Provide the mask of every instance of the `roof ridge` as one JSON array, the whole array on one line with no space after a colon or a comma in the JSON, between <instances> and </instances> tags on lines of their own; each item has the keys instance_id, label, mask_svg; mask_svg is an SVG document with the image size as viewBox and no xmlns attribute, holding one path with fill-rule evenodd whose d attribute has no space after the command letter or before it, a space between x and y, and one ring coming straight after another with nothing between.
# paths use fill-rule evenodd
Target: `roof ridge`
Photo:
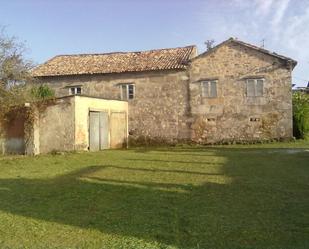
<instances>
[{"instance_id":1,"label":"roof ridge","mask_svg":"<svg viewBox=\"0 0 309 249\"><path fill-rule=\"evenodd\" d=\"M66 56L94 56L105 55L122 54L131 54L136 53L136 54L140 53L149 52L153 52L165 50L182 49L187 49L191 48L192 49L197 46L195 45L186 45L188 46L183 46L168 48L162 48L146 50L136 51L120 51L101 53L86 53L68 54L60 54L55 56L48 60L49 61L57 57Z\"/></svg>"}]
</instances>

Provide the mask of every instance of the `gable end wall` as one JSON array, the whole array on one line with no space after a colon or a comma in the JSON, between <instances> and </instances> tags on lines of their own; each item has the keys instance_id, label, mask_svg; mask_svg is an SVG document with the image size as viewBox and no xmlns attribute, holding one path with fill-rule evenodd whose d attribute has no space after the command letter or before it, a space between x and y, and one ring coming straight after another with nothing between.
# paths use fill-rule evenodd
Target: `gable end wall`
<instances>
[{"instance_id":1,"label":"gable end wall","mask_svg":"<svg viewBox=\"0 0 309 249\"><path fill-rule=\"evenodd\" d=\"M209 143L225 141L258 140L278 138L288 138L292 137L292 109L291 86L291 69L287 67L284 61L243 46L233 43L229 43L216 49L207 55L199 57L192 61L189 71L190 77L190 103L192 114L192 123L191 127L192 135L192 139L197 142L204 142ZM264 93L262 97L248 97L246 94L246 78L260 77L265 79L264 86ZM217 98L205 98L201 96L201 79L217 79ZM256 121L250 121L250 118L256 119Z\"/></svg>"}]
</instances>

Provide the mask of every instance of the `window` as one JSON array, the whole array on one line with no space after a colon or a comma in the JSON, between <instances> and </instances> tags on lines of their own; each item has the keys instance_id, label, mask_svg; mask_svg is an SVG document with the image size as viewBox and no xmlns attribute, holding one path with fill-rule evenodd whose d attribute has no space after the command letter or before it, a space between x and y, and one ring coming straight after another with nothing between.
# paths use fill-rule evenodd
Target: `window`
<instances>
[{"instance_id":1,"label":"window","mask_svg":"<svg viewBox=\"0 0 309 249\"><path fill-rule=\"evenodd\" d=\"M263 96L264 80L265 79L248 79L247 82L247 96L250 97L256 97Z\"/></svg>"},{"instance_id":2,"label":"window","mask_svg":"<svg viewBox=\"0 0 309 249\"><path fill-rule=\"evenodd\" d=\"M81 87L71 87L70 90L70 94L73 95L80 95L81 93Z\"/></svg>"},{"instance_id":3,"label":"window","mask_svg":"<svg viewBox=\"0 0 309 249\"><path fill-rule=\"evenodd\" d=\"M120 85L121 95L121 99L123 100L134 99L135 92L135 88L134 84L122 84Z\"/></svg>"},{"instance_id":4,"label":"window","mask_svg":"<svg viewBox=\"0 0 309 249\"><path fill-rule=\"evenodd\" d=\"M213 81L202 81L201 83L202 93L202 97L206 97L213 98L217 97L217 81L215 80L211 80Z\"/></svg>"}]
</instances>

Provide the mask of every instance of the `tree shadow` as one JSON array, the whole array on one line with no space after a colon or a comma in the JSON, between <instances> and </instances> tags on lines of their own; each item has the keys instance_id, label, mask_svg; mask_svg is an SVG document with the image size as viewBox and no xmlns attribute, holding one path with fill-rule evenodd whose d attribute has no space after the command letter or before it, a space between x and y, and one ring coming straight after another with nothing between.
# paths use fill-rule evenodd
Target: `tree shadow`
<instances>
[{"instance_id":1,"label":"tree shadow","mask_svg":"<svg viewBox=\"0 0 309 249\"><path fill-rule=\"evenodd\" d=\"M237 165L238 155L216 151L217 156L227 157L225 164L221 166L222 172L216 174L183 170L156 169L144 168L109 165L88 166L68 174L49 179L0 179L0 210L32 218L80 227L96 229L106 233L137 237L150 242L154 241L183 248L265 248L269 246L270 241L279 247L291 248L286 245L288 240L295 242L292 232L286 233L288 226L280 212L289 211L289 203L285 200L286 192L273 193L280 190L281 184L277 189L272 185L267 185L272 176L267 171L269 164L258 171L257 176L251 176L255 169L253 165ZM174 173L205 177L212 176L230 176L232 180L225 183L218 183L205 181L201 184L193 185L182 183L170 183L130 180L123 176L118 179L103 177L107 169L129 170L136 174L142 170L145 174L155 172L170 174ZM232 170L242 174L231 174ZM188 151L194 155L193 149ZM255 183L260 180L262 184Z\"/></svg>"},{"instance_id":2,"label":"tree shadow","mask_svg":"<svg viewBox=\"0 0 309 249\"><path fill-rule=\"evenodd\" d=\"M192 246L191 240L183 238L179 240L177 237L179 226L174 226L174 217L180 216L181 207L187 198L186 194L159 190L155 190L158 187L167 189L172 188L180 188L187 191L193 190L191 188L180 184L166 184L108 179L102 179L98 177L87 177L87 174L91 174L109 167L104 166L92 166L52 179L0 179L0 209L11 213L43 220L61 223L86 228L96 229L100 231L112 234L118 234L137 237L150 241L158 241L167 244L178 244Z\"/></svg>"},{"instance_id":3,"label":"tree shadow","mask_svg":"<svg viewBox=\"0 0 309 249\"><path fill-rule=\"evenodd\" d=\"M166 163L170 163L185 164L189 164L187 163L201 165L206 164L210 164L212 165L217 163L209 162L204 162L206 161L202 162L192 161L193 160L189 161L172 160L150 159L144 159L134 158L130 158L126 160L131 161L136 161L149 162Z\"/></svg>"},{"instance_id":4,"label":"tree shadow","mask_svg":"<svg viewBox=\"0 0 309 249\"><path fill-rule=\"evenodd\" d=\"M183 169L181 170L168 169L156 168L152 168L144 167L146 168L134 167L129 167L121 166L110 165L106 166L103 166L107 168L124 169L122 170L137 171L149 172L160 173L178 173L183 174L202 175L208 176L212 175L216 176L217 175L223 175L219 173L215 173L207 172L208 173L197 171L192 171ZM187 163L193 164L191 163L202 165L207 163L203 162L199 162L201 163L195 162L186 161L160 160L154 159L150 160L138 159L127 159L125 160L132 161L151 162L157 163L156 162L162 163L160 162L168 163L179 162L189 164ZM215 164L209 163L210 164L214 165Z\"/></svg>"}]
</instances>

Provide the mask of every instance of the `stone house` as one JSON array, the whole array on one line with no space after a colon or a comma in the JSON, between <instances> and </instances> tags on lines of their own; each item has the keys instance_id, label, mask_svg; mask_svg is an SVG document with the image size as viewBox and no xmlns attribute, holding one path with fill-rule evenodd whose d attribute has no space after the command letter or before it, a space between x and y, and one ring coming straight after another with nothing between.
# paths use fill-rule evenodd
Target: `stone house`
<instances>
[{"instance_id":1,"label":"stone house","mask_svg":"<svg viewBox=\"0 0 309 249\"><path fill-rule=\"evenodd\" d=\"M128 101L129 111L128 127L131 140L147 139L171 142L176 141L192 141L200 143L216 143L226 141L250 141L287 138L292 138L292 124L291 73L297 62L289 58L238 40L230 38L206 52L198 55L195 46L137 52L124 52L97 54L58 55L33 70L33 74L38 80L39 84L46 84L55 90L56 96L81 95Z\"/></svg>"}]
</instances>

